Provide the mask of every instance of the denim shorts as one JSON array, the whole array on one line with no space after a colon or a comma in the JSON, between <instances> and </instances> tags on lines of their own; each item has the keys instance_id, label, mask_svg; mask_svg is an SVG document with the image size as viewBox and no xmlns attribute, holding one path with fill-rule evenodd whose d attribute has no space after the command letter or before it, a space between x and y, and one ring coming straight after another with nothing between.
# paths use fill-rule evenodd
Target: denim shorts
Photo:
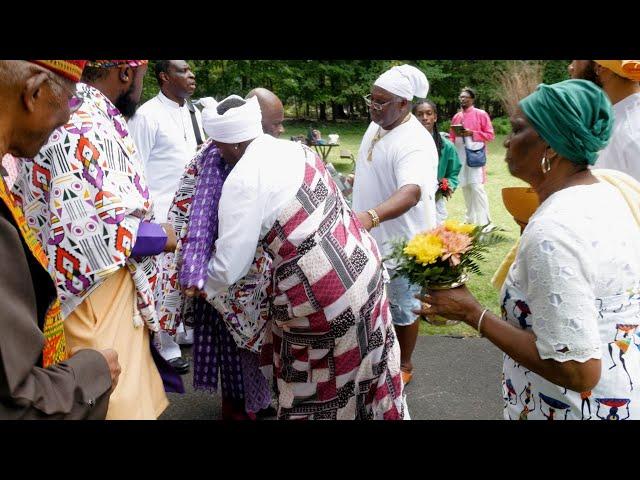
<instances>
[{"instance_id":1,"label":"denim shorts","mask_svg":"<svg viewBox=\"0 0 640 480\"><path fill-rule=\"evenodd\" d=\"M403 277L396 277L387 284L387 292L390 304L390 308L392 316L392 321L394 325L405 326L412 325L418 316L411 311L414 309L419 310L421 307L420 301L414 297L421 292L421 287L409 284L408 280Z\"/></svg>"}]
</instances>

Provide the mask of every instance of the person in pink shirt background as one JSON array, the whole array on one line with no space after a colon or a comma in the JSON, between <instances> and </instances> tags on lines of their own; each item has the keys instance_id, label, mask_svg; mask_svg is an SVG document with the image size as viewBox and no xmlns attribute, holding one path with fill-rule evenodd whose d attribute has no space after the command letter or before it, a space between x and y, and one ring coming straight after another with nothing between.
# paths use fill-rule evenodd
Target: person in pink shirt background
<instances>
[{"instance_id":1,"label":"person in pink shirt background","mask_svg":"<svg viewBox=\"0 0 640 480\"><path fill-rule=\"evenodd\" d=\"M457 131L460 135L456 136L456 129L450 128L450 140L455 144L462 166L459 176L459 184L464 196L466 207L465 222L481 225L490 224L489 202L484 186L486 179L486 166L478 167L469 167L466 160L465 146L476 151L484 146L486 152L486 144L494 139L495 135L489 115L483 110L474 107L476 94L473 89L466 87L461 90L459 98L462 109L453 117L451 125L462 125L463 129Z\"/></svg>"}]
</instances>

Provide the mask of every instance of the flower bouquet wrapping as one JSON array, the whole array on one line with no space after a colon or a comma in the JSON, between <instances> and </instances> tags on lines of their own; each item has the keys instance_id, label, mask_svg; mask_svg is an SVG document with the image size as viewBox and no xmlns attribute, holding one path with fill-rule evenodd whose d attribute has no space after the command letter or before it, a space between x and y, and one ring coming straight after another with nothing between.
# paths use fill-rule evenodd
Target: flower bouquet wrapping
<instances>
[{"instance_id":1,"label":"flower bouquet wrapping","mask_svg":"<svg viewBox=\"0 0 640 480\"><path fill-rule=\"evenodd\" d=\"M392 250L387 258L393 262L395 275L403 276L412 284L421 286L424 294L427 289L449 289L463 285L468 279L470 273L482 275L479 264L484 260L484 255L492 246L507 240L496 228L461 223L454 220L447 220L441 225L431 230L416 234L411 240L397 240L392 243ZM422 318L430 323L441 325L445 323Z\"/></svg>"},{"instance_id":2,"label":"flower bouquet wrapping","mask_svg":"<svg viewBox=\"0 0 640 480\"><path fill-rule=\"evenodd\" d=\"M453 191L450 186L447 178L446 177L439 180L438 184L438 188L436 192L436 200L443 198L448 198L452 195Z\"/></svg>"}]
</instances>

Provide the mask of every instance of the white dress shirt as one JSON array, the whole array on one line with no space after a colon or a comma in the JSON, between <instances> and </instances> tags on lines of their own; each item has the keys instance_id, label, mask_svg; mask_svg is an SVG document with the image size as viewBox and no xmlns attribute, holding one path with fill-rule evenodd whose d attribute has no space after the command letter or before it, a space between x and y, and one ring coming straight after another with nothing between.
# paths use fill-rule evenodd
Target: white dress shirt
<instances>
[{"instance_id":1,"label":"white dress shirt","mask_svg":"<svg viewBox=\"0 0 640 480\"><path fill-rule=\"evenodd\" d=\"M601 151L593 168L607 168L621 171L640 181L640 92L627 97L613 105L614 115L614 126L609 144Z\"/></svg>"},{"instance_id":2,"label":"white dress shirt","mask_svg":"<svg viewBox=\"0 0 640 480\"><path fill-rule=\"evenodd\" d=\"M396 238L411 239L416 233L436 227L435 194L438 185L437 178L438 155L434 140L431 135L412 114L410 120L389 131L382 130L383 136L374 146L372 152L372 160L368 161L368 155L373 139L380 126L372 122L365 133L358 153L353 194L353 209L357 212L372 209L389 198L401 187L412 184L421 187L421 199L415 206L401 216L384 222L370 231L384 256L390 252L389 240ZM393 267L387 262L387 268Z\"/></svg>"},{"instance_id":3,"label":"white dress shirt","mask_svg":"<svg viewBox=\"0 0 640 480\"><path fill-rule=\"evenodd\" d=\"M195 154L197 149L197 143L188 106L185 101L182 107L159 91L159 94L142 105L128 123L129 129L137 148L146 172L146 176L154 206L155 219L159 222L166 222L169 209L185 167ZM196 107L196 116L201 137L205 138L202 128L202 119L199 111Z\"/></svg>"},{"instance_id":4,"label":"white dress shirt","mask_svg":"<svg viewBox=\"0 0 640 480\"><path fill-rule=\"evenodd\" d=\"M294 142L276 139L264 133L250 144L242 157L234 167L224 183L218 208L219 220L219 235L215 245L215 252L208 265L208 280L204 289L210 299L223 292L247 273L253 261L259 240L269 232L283 208L287 206L295 197L304 179L305 156L301 145Z\"/></svg>"}]
</instances>

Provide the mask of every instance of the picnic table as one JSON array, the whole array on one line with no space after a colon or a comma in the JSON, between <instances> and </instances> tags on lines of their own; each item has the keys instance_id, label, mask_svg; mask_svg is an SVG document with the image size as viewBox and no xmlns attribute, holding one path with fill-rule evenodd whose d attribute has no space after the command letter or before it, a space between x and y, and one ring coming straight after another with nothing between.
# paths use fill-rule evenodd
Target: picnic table
<instances>
[{"instance_id":1,"label":"picnic table","mask_svg":"<svg viewBox=\"0 0 640 480\"><path fill-rule=\"evenodd\" d=\"M340 146L340 143L325 143L319 144L314 142L312 145L316 151L322 158L325 163L327 162L327 159L331 151L335 147Z\"/></svg>"}]
</instances>

